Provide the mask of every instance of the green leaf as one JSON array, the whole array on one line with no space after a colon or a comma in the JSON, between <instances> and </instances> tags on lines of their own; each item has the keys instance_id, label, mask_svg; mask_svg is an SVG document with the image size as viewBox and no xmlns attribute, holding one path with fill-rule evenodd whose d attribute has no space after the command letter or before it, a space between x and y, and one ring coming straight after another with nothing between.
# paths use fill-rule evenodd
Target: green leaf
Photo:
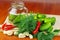
<instances>
[{"instance_id":1,"label":"green leaf","mask_svg":"<svg viewBox=\"0 0 60 40\"><path fill-rule=\"evenodd\" d=\"M54 34L52 33L47 33L47 35L43 32L39 32L37 37L38 39L39 40L52 40L54 36Z\"/></svg>"},{"instance_id":2,"label":"green leaf","mask_svg":"<svg viewBox=\"0 0 60 40\"><path fill-rule=\"evenodd\" d=\"M32 33L33 30L36 28L36 22L38 21L34 19L34 16L31 14L28 17L25 17L24 15L19 15L19 21L18 18L16 19L14 24L16 25L16 27L18 27L19 28L19 33L24 32L24 31L27 31L27 32ZM18 20L18 21L17 20ZM17 22L16 22L17 21Z\"/></svg>"},{"instance_id":3,"label":"green leaf","mask_svg":"<svg viewBox=\"0 0 60 40\"><path fill-rule=\"evenodd\" d=\"M58 34L60 31L60 30L57 29L53 31L54 36L55 35L59 35Z\"/></svg>"},{"instance_id":4,"label":"green leaf","mask_svg":"<svg viewBox=\"0 0 60 40\"><path fill-rule=\"evenodd\" d=\"M42 40L42 34L44 33L40 32L39 32L37 36L38 40Z\"/></svg>"}]
</instances>

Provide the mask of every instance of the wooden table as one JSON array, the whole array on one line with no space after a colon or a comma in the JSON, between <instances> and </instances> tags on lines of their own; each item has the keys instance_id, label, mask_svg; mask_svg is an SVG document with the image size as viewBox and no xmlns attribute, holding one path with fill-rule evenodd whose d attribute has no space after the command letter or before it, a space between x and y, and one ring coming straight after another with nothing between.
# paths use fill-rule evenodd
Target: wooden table
<instances>
[{"instance_id":1,"label":"wooden table","mask_svg":"<svg viewBox=\"0 0 60 40\"><path fill-rule=\"evenodd\" d=\"M5 35L4 34L0 32L0 40L38 40L36 38L32 39L30 39L27 37L22 39L15 36L11 36ZM60 40L60 36L56 36L52 39L55 40Z\"/></svg>"}]
</instances>

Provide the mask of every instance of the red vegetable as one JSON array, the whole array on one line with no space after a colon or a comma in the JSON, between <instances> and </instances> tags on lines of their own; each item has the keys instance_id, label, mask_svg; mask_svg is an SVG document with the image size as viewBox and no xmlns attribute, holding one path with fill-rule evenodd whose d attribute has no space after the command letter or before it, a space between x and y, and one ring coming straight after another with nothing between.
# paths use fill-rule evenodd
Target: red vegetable
<instances>
[{"instance_id":1,"label":"red vegetable","mask_svg":"<svg viewBox=\"0 0 60 40\"><path fill-rule=\"evenodd\" d=\"M16 27L12 25L3 24L2 29L5 30L10 30Z\"/></svg>"},{"instance_id":2,"label":"red vegetable","mask_svg":"<svg viewBox=\"0 0 60 40\"><path fill-rule=\"evenodd\" d=\"M12 25L5 25L7 26L3 29L6 30L10 30L16 27Z\"/></svg>"},{"instance_id":3,"label":"red vegetable","mask_svg":"<svg viewBox=\"0 0 60 40\"><path fill-rule=\"evenodd\" d=\"M2 29L3 31L6 25L6 23L2 25Z\"/></svg>"},{"instance_id":4,"label":"red vegetable","mask_svg":"<svg viewBox=\"0 0 60 40\"><path fill-rule=\"evenodd\" d=\"M39 20L37 23L37 25L35 29L32 33L34 34L38 33L38 31L40 27L41 24Z\"/></svg>"}]
</instances>

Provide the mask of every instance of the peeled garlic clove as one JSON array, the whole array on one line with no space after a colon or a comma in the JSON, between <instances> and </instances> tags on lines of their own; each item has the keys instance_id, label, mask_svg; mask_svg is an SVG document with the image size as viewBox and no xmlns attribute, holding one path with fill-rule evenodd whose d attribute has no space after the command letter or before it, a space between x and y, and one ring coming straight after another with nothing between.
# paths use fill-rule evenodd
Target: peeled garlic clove
<instances>
[{"instance_id":1,"label":"peeled garlic clove","mask_svg":"<svg viewBox=\"0 0 60 40\"><path fill-rule=\"evenodd\" d=\"M29 34L29 38L32 39L33 39L33 35Z\"/></svg>"},{"instance_id":2,"label":"peeled garlic clove","mask_svg":"<svg viewBox=\"0 0 60 40\"><path fill-rule=\"evenodd\" d=\"M15 30L14 35L18 35L18 31L16 31Z\"/></svg>"},{"instance_id":3,"label":"peeled garlic clove","mask_svg":"<svg viewBox=\"0 0 60 40\"><path fill-rule=\"evenodd\" d=\"M5 34L9 35L13 35L13 31L11 30L7 30L9 31L4 31Z\"/></svg>"},{"instance_id":4,"label":"peeled garlic clove","mask_svg":"<svg viewBox=\"0 0 60 40\"><path fill-rule=\"evenodd\" d=\"M24 38L27 37L23 34L21 33L17 36L20 38Z\"/></svg>"},{"instance_id":5,"label":"peeled garlic clove","mask_svg":"<svg viewBox=\"0 0 60 40\"><path fill-rule=\"evenodd\" d=\"M11 35L13 34L13 31L11 30L7 30L9 31L3 31L4 34Z\"/></svg>"},{"instance_id":6,"label":"peeled garlic clove","mask_svg":"<svg viewBox=\"0 0 60 40\"><path fill-rule=\"evenodd\" d=\"M15 27L14 30L18 30L20 28Z\"/></svg>"},{"instance_id":7,"label":"peeled garlic clove","mask_svg":"<svg viewBox=\"0 0 60 40\"><path fill-rule=\"evenodd\" d=\"M15 28L11 30L14 31L12 32L19 31L19 28Z\"/></svg>"},{"instance_id":8,"label":"peeled garlic clove","mask_svg":"<svg viewBox=\"0 0 60 40\"><path fill-rule=\"evenodd\" d=\"M12 30L13 32L17 31L19 31L14 29Z\"/></svg>"},{"instance_id":9,"label":"peeled garlic clove","mask_svg":"<svg viewBox=\"0 0 60 40\"><path fill-rule=\"evenodd\" d=\"M27 36L29 36L29 32L24 32L23 34Z\"/></svg>"},{"instance_id":10,"label":"peeled garlic clove","mask_svg":"<svg viewBox=\"0 0 60 40\"><path fill-rule=\"evenodd\" d=\"M7 35L13 35L13 31L7 31Z\"/></svg>"},{"instance_id":11,"label":"peeled garlic clove","mask_svg":"<svg viewBox=\"0 0 60 40\"><path fill-rule=\"evenodd\" d=\"M7 34L7 31L3 31L3 34Z\"/></svg>"}]
</instances>

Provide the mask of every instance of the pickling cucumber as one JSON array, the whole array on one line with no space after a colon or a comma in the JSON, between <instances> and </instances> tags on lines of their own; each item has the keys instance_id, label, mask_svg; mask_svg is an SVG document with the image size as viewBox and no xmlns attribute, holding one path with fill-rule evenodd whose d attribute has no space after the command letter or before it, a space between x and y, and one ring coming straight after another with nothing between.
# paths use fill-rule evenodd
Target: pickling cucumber
<instances>
[{"instance_id":1,"label":"pickling cucumber","mask_svg":"<svg viewBox=\"0 0 60 40\"><path fill-rule=\"evenodd\" d=\"M9 20L12 21L18 16L11 14L9 16Z\"/></svg>"},{"instance_id":2,"label":"pickling cucumber","mask_svg":"<svg viewBox=\"0 0 60 40\"><path fill-rule=\"evenodd\" d=\"M40 18L45 18L47 16L43 14L37 14L37 17Z\"/></svg>"},{"instance_id":3,"label":"pickling cucumber","mask_svg":"<svg viewBox=\"0 0 60 40\"><path fill-rule=\"evenodd\" d=\"M56 19L57 18L53 17L51 19L51 24L54 25L56 21Z\"/></svg>"},{"instance_id":4,"label":"pickling cucumber","mask_svg":"<svg viewBox=\"0 0 60 40\"><path fill-rule=\"evenodd\" d=\"M51 24L51 20L52 21L50 17L44 19L44 23L50 22Z\"/></svg>"},{"instance_id":5,"label":"pickling cucumber","mask_svg":"<svg viewBox=\"0 0 60 40\"><path fill-rule=\"evenodd\" d=\"M46 31L51 33L53 31L53 27L51 25Z\"/></svg>"},{"instance_id":6,"label":"pickling cucumber","mask_svg":"<svg viewBox=\"0 0 60 40\"><path fill-rule=\"evenodd\" d=\"M51 25L51 23L46 23L40 26L40 31L43 31L48 29Z\"/></svg>"},{"instance_id":7,"label":"pickling cucumber","mask_svg":"<svg viewBox=\"0 0 60 40\"><path fill-rule=\"evenodd\" d=\"M50 22L53 26L55 24L56 18L54 17L49 17L44 19L44 23Z\"/></svg>"}]
</instances>

